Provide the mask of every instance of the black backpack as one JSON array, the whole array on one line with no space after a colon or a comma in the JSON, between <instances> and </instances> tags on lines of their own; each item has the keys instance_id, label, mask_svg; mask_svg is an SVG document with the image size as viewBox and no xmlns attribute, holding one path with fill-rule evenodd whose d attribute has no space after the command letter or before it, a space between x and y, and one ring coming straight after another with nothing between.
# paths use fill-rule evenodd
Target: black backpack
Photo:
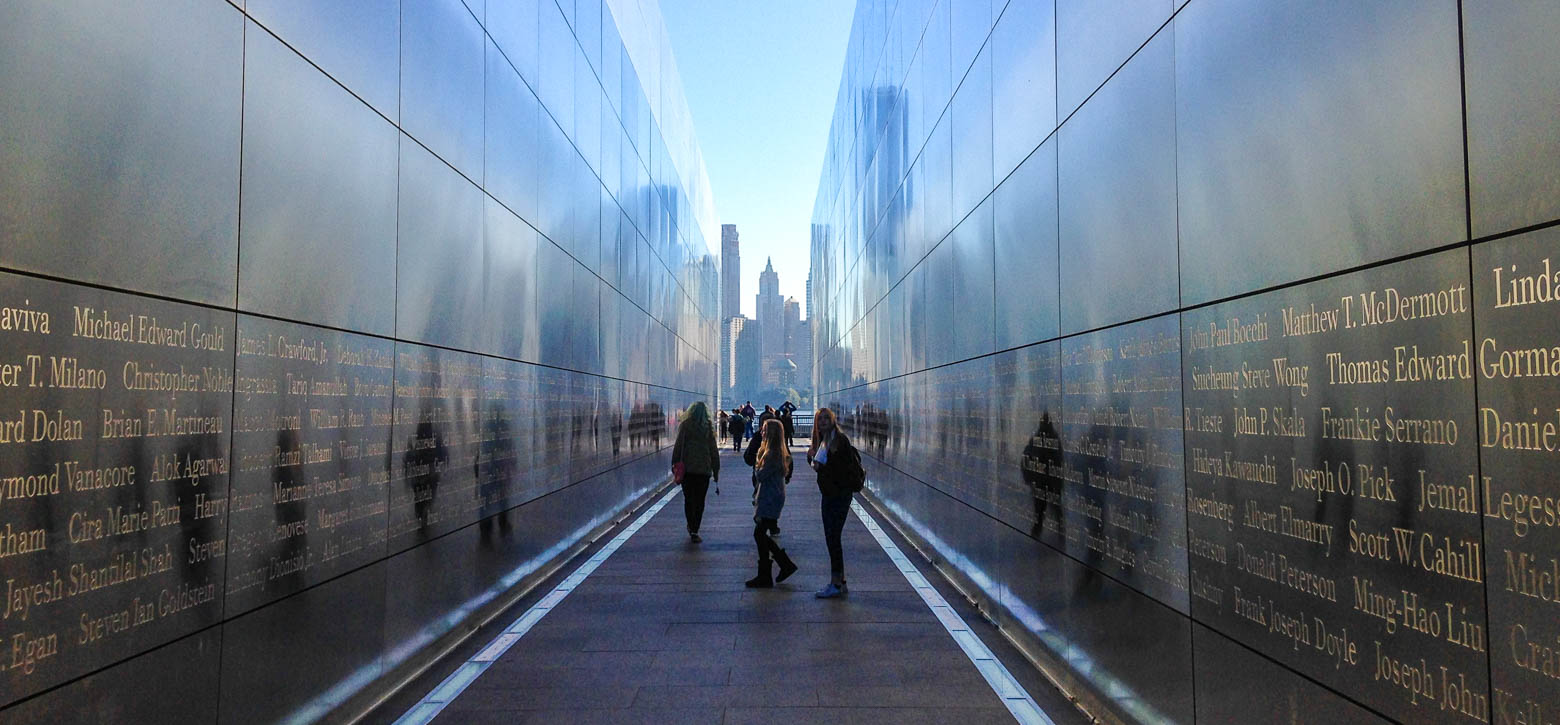
<instances>
[{"instance_id":1,"label":"black backpack","mask_svg":"<svg viewBox=\"0 0 1560 725\"><path fill-rule=\"evenodd\" d=\"M853 444L846 446L847 457L844 462L843 474L844 478L843 483L845 488L852 492L860 492L864 489L866 474L858 452Z\"/></svg>"}]
</instances>

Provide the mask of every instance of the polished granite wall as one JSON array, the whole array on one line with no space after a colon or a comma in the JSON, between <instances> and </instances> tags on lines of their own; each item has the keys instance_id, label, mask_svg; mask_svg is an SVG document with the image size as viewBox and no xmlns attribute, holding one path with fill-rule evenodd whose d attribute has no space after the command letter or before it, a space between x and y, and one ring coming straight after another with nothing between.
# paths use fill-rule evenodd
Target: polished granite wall
<instances>
[{"instance_id":1,"label":"polished granite wall","mask_svg":"<svg viewBox=\"0 0 1560 725\"><path fill-rule=\"evenodd\" d=\"M0 9L0 424L0 641L0 721L300 722L352 711L513 588L544 576L548 565L664 482L674 413L715 390L717 307L712 199L658 10L653 3L583 0L162 1L111 2L10 2Z\"/></svg>"},{"instance_id":2,"label":"polished granite wall","mask_svg":"<svg viewBox=\"0 0 1560 725\"><path fill-rule=\"evenodd\" d=\"M1560 573L1559 385L1560 134L1556 119L1560 10L1548 2L1240 2L1236 0L860 0L812 223L817 387L869 455L870 493L1065 687L1104 720L1155 722L1554 722L1560 719Z\"/></svg>"}]
</instances>

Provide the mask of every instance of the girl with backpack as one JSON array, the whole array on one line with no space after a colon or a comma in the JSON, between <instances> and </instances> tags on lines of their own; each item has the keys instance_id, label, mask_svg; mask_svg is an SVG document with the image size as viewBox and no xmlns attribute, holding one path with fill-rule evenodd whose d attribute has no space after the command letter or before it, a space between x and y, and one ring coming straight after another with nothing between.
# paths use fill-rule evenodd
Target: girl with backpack
<instances>
[{"instance_id":1,"label":"girl with backpack","mask_svg":"<svg viewBox=\"0 0 1560 725\"><path fill-rule=\"evenodd\" d=\"M758 552L758 572L756 577L744 583L748 588L772 588L775 582L782 582L796 572L798 568L786 553L770 537L770 528L777 528L777 522L785 501L785 488L792 474L792 456L784 440L783 429L778 420L772 419L765 421L760 431L762 441L755 458L755 527L753 533ZM772 578L771 559L779 565L779 573Z\"/></svg>"},{"instance_id":2,"label":"girl with backpack","mask_svg":"<svg viewBox=\"0 0 1560 725\"><path fill-rule=\"evenodd\" d=\"M821 510L826 542L831 562L831 579L829 585L815 593L818 598L834 598L849 593L845 579L841 536L855 492L861 490L864 477L859 458L851 443L839 426L837 415L827 407L817 409L807 460L817 473L817 482L822 495Z\"/></svg>"}]
</instances>

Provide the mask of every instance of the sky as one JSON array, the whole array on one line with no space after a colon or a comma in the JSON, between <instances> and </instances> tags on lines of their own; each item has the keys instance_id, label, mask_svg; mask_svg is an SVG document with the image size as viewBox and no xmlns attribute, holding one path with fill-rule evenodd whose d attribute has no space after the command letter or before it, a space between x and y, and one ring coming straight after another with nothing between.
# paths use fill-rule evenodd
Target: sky
<instances>
[{"instance_id":1,"label":"sky","mask_svg":"<svg viewBox=\"0 0 1560 725\"><path fill-rule=\"evenodd\" d=\"M742 313L752 318L759 274L771 255L783 295L804 302L809 262L809 227L855 5L851 0L659 0L707 169L720 224L737 224L741 245ZM719 238L710 241L712 252L719 253Z\"/></svg>"}]
</instances>

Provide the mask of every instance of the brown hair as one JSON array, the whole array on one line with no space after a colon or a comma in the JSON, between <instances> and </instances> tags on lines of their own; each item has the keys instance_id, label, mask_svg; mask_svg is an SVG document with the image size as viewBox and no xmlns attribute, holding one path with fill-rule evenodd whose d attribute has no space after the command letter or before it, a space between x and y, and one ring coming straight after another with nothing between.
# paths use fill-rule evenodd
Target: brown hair
<instances>
[{"instance_id":1,"label":"brown hair","mask_svg":"<svg viewBox=\"0 0 1560 725\"><path fill-rule=\"evenodd\" d=\"M815 413L812 427L811 442L808 454L810 458L815 456L818 449L822 442L822 434L818 425L819 420L826 418L831 424L831 428L834 432L842 434L837 415L829 407L820 407Z\"/></svg>"},{"instance_id":2,"label":"brown hair","mask_svg":"<svg viewBox=\"0 0 1560 725\"><path fill-rule=\"evenodd\" d=\"M783 460L787 475L790 475L791 462L789 451L784 438L784 429L779 420L771 418L765 421L761 434L763 441L758 451L756 460L759 468L764 468L771 459L771 456L781 456L783 451Z\"/></svg>"}]
</instances>

